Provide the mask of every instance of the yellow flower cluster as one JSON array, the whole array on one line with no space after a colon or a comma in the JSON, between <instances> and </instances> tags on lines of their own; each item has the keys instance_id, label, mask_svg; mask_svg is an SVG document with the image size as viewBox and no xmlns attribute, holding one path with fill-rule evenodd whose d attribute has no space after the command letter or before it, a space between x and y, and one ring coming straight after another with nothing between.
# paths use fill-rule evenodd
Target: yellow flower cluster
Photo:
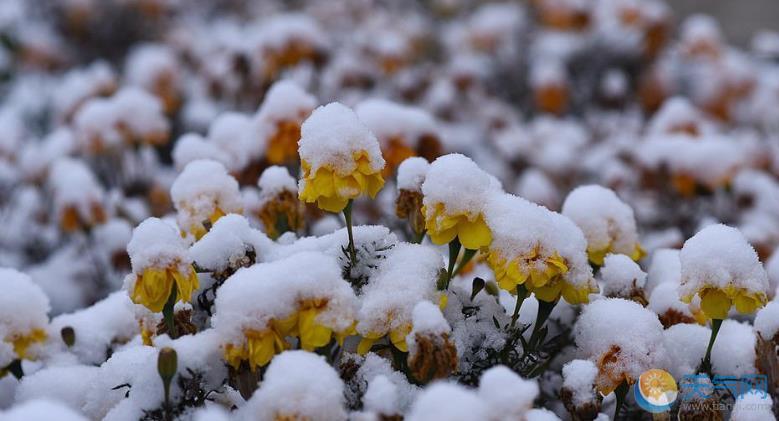
<instances>
[{"instance_id":1,"label":"yellow flower cluster","mask_svg":"<svg viewBox=\"0 0 779 421\"><path fill-rule=\"evenodd\" d=\"M498 285L505 290L515 294L518 285L524 285L529 292L533 292L538 300L549 302L555 302L561 295L570 304L588 303L588 294L597 292L597 288L589 284L577 287L565 281L564 276L569 270L567 263L556 251L545 255L540 252L540 247L536 246L527 254L508 259L498 250L491 250L487 256L487 262L495 274Z\"/></svg>"},{"instance_id":2,"label":"yellow flower cluster","mask_svg":"<svg viewBox=\"0 0 779 421\"><path fill-rule=\"evenodd\" d=\"M175 286L177 293L177 301L182 301L186 302L190 301L192 293L199 288L199 283L197 275L194 269L191 265L187 267L187 270L182 272L176 264L165 268L149 267L143 270L141 274L137 275L135 283L130 296L134 303L143 305L153 312L161 312L171 294L172 288Z\"/></svg>"},{"instance_id":3,"label":"yellow flower cluster","mask_svg":"<svg viewBox=\"0 0 779 421\"><path fill-rule=\"evenodd\" d=\"M339 343L343 343L346 336L354 333L353 326L342 332L335 332L329 327L317 320L320 313L326 309L328 301L323 299L315 299L302 301L296 310L287 317L282 319L273 319L263 330L249 329L244 330L244 342L240 344L227 344L224 348L224 356L226 363L237 369L243 361L248 362L252 370L268 364L275 355L292 347L286 338L291 337L298 337L300 348L308 351L312 351L328 344L334 336Z\"/></svg>"},{"instance_id":4,"label":"yellow flower cluster","mask_svg":"<svg viewBox=\"0 0 779 421\"><path fill-rule=\"evenodd\" d=\"M367 152L360 151L353 154L354 169L348 173L341 173L330 165L321 166L312 173L312 167L306 160L302 160L303 176L304 185L299 194L299 198L308 203L316 202L318 207L326 211L337 213L342 211L349 201L366 192L372 199L384 185L384 180L381 174L381 169L374 169Z\"/></svg>"},{"instance_id":5,"label":"yellow flower cluster","mask_svg":"<svg viewBox=\"0 0 779 421\"><path fill-rule=\"evenodd\" d=\"M433 206L422 206L422 212L425 217L425 226L431 239L434 244L441 245L446 244L457 238L465 249L477 250L482 247L488 246L492 240L492 234L488 226L482 213L459 213L453 214L447 213L446 206L442 203L437 203Z\"/></svg>"}]
</instances>

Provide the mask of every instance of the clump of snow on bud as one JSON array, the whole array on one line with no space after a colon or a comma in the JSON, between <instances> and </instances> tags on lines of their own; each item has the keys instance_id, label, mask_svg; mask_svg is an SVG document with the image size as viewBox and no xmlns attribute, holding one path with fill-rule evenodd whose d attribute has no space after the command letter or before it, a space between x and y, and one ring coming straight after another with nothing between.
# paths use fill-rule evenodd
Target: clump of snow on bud
<instances>
[{"instance_id":1,"label":"clump of snow on bud","mask_svg":"<svg viewBox=\"0 0 779 421\"><path fill-rule=\"evenodd\" d=\"M499 182L480 168L470 158L460 154L448 154L438 158L432 163L422 186L422 192L424 196L423 202L424 206L433 209L437 203L443 204L446 210L446 214L452 215L461 214L469 214L476 215L482 212L485 203L491 194L499 190Z\"/></svg>"},{"instance_id":2,"label":"clump of snow on bud","mask_svg":"<svg viewBox=\"0 0 779 421\"><path fill-rule=\"evenodd\" d=\"M416 192L422 192L422 185L430 168L430 163L425 159L421 157L412 157L406 159L398 166L397 173L397 188L400 190L406 190Z\"/></svg>"},{"instance_id":3,"label":"clump of snow on bud","mask_svg":"<svg viewBox=\"0 0 779 421\"><path fill-rule=\"evenodd\" d=\"M271 246L271 241L265 234L258 230L250 227L248 220L241 215L231 214L219 219L203 237L190 247L189 252L192 259L199 267L211 271L220 272L230 267L234 268L239 267L238 260L243 258L249 253L253 253L257 256L261 256L265 250Z\"/></svg>"},{"instance_id":4,"label":"clump of snow on bud","mask_svg":"<svg viewBox=\"0 0 779 421\"><path fill-rule=\"evenodd\" d=\"M602 293L606 296L628 297L633 290L642 290L646 281L646 273L642 271L639 265L626 255L620 254L608 254L604 260L604 264L599 273L604 285Z\"/></svg>"},{"instance_id":5,"label":"clump of snow on bud","mask_svg":"<svg viewBox=\"0 0 779 421\"><path fill-rule=\"evenodd\" d=\"M368 387L363 397L363 402L366 409L382 415L395 415L400 413L398 406L398 387L384 375L378 375L368 382Z\"/></svg>"},{"instance_id":6,"label":"clump of snow on bud","mask_svg":"<svg viewBox=\"0 0 779 421\"><path fill-rule=\"evenodd\" d=\"M183 171L176 179L171 188L171 197L178 212L177 218L179 226L186 230L192 226L200 224L218 210L224 213L240 213L242 208L242 201L237 181L229 175L223 165L213 160L198 160L187 164Z\"/></svg>"},{"instance_id":7,"label":"clump of snow on bud","mask_svg":"<svg viewBox=\"0 0 779 421\"><path fill-rule=\"evenodd\" d=\"M581 406L596 400L596 394L595 383L598 373L598 369L592 361L576 359L569 362L564 365L562 370L563 382L563 388L572 392L572 403L576 406Z\"/></svg>"},{"instance_id":8,"label":"clump of snow on bud","mask_svg":"<svg viewBox=\"0 0 779 421\"><path fill-rule=\"evenodd\" d=\"M272 197L283 191L288 191L297 194L297 181L290 175L288 170L286 167L278 166L270 166L264 170L259 179L257 184L260 190L261 198L267 198Z\"/></svg>"}]
</instances>

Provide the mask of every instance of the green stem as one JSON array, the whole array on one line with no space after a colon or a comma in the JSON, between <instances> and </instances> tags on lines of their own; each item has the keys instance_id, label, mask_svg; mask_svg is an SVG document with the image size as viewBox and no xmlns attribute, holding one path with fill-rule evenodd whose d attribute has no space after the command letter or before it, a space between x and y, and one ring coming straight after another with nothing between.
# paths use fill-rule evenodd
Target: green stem
<instances>
[{"instance_id":1,"label":"green stem","mask_svg":"<svg viewBox=\"0 0 779 421\"><path fill-rule=\"evenodd\" d=\"M516 324L519 317L520 309L525 299L527 298L528 294L527 290L524 284L518 284L516 290L516 294L517 298L513 314L511 320L510 326L513 328Z\"/></svg>"},{"instance_id":2,"label":"green stem","mask_svg":"<svg viewBox=\"0 0 779 421\"><path fill-rule=\"evenodd\" d=\"M357 261L355 245L353 236L352 225L352 207L353 201L349 200L346 206L343 211L344 217L346 222L346 226L349 240L349 252L351 264L352 267L356 266Z\"/></svg>"},{"instance_id":3,"label":"green stem","mask_svg":"<svg viewBox=\"0 0 779 421\"><path fill-rule=\"evenodd\" d=\"M171 293L162 311L164 319L168 332L168 333L172 340L178 338L177 331L175 324L174 315L174 308L177 298L177 290L175 284L172 289Z\"/></svg>"},{"instance_id":4,"label":"green stem","mask_svg":"<svg viewBox=\"0 0 779 421\"><path fill-rule=\"evenodd\" d=\"M476 254L477 250L468 249L466 248L462 258L454 271L452 276L457 276L464 267Z\"/></svg>"},{"instance_id":5,"label":"green stem","mask_svg":"<svg viewBox=\"0 0 779 421\"><path fill-rule=\"evenodd\" d=\"M456 238L449 243L449 260L447 272L447 276L445 285L445 289L448 289L449 284L453 276L455 266L461 247L460 241Z\"/></svg>"},{"instance_id":6,"label":"green stem","mask_svg":"<svg viewBox=\"0 0 779 421\"><path fill-rule=\"evenodd\" d=\"M426 230L422 230L420 233L416 234L416 237L411 241L415 244L421 244L425 236L427 231Z\"/></svg>"},{"instance_id":7,"label":"green stem","mask_svg":"<svg viewBox=\"0 0 779 421\"><path fill-rule=\"evenodd\" d=\"M703 372L707 374L711 374L711 354L713 347L715 341L723 321L722 319L712 319L711 335L710 338L705 356L697 373Z\"/></svg>"},{"instance_id":8,"label":"green stem","mask_svg":"<svg viewBox=\"0 0 779 421\"><path fill-rule=\"evenodd\" d=\"M22 359L14 359L10 364L0 371L0 374L2 371L6 371L12 374L16 379L21 380L24 375L22 364Z\"/></svg>"},{"instance_id":9,"label":"green stem","mask_svg":"<svg viewBox=\"0 0 779 421\"><path fill-rule=\"evenodd\" d=\"M537 343L539 340L538 336L543 326L550 315L558 301L549 302L538 300L538 311L529 342L531 349L535 350L538 344Z\"/></svg>"}]
</instances>

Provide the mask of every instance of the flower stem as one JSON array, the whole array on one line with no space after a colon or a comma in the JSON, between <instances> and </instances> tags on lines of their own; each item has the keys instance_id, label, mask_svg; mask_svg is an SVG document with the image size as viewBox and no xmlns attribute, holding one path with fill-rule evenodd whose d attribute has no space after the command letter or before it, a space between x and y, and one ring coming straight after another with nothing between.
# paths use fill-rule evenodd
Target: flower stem
<instances>
[{"instance_id":1,"label":"flower stem","mask_svg":"<svg viewBox=\"0 0 779 421\"><path fill-rule=\"evenodd\" d=\"M519 316L521 306L526 298L527 298L528 294L527 290L524 284L519 284L516 289L516 293L517 299L511 321L510 327L512 328L515 326Z\"/></svg>"},{"instance_id":2,"label":"flower stem","mask_svg":"<svg viewBox=\"0 0 779 421\"><path fill-rule=\"evenodd\" d=\"M712 325L710 338L705 356L697 373L703 372L707 374L711 374L711 354L713 347L715 341L723 321L722 319L712 319Z\"/></svg>"},{"instance_id":3,"label":"flower stem","mask_svg":"<svg viewBox=\"0 0 779 421\"><path fill-rule=\"evenodd\" d=\"M357 260L356 252L353 235L352 226L352 208L353 200L349 200L346 206L343 211L344 217L346 222L346 226L349 240L349 253L351 265L352 267L356 266Z\"/></svg>"},{"instance_id":4,"label":"flower stem","mask_svg":"<svg viewBox=\"0 0 779 421\"><path fill-rule=\"evenodd\" d=\"M169 335L172 339L176 339L178 337L175 324L174 315L174 308L177 298L177 289L175 284L172 289L171 293L162 311L164 319L165 324Z\"/></svg>"},{"instance_id":5,"label":"flower stem","mask_svg":"<svg viewBox=\"0 0 779 421\"><path fill-rule=\"evenodd\" d=\"M449 260L447 272L447 276L445 285L445 289L448 289L449 284L453 276L454 272L455 264L457 260L461 247L461 245L458 238L454 238L449 244Z\"/></svg>"},{"instance_id":6,"label":"flower stem","mask_svg":"<svg viewBox=\"0 0 779 421\"><path fill-rule=\"evenodd\" d=\"M529 342L530 349L535 350L539 344L535 343L540 341L539 335L543 326L557 303L557 300L549 302L538 300L538 311Z\"/></svg>"}]
</instances>

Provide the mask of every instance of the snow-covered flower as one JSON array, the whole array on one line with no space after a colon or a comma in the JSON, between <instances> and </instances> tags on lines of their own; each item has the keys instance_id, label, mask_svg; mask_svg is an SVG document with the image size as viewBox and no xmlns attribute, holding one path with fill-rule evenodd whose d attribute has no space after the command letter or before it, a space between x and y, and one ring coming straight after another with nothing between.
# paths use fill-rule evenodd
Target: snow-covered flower
<instances>
[{"instance_id":1,"label":"snow-covered flower","mask_svg":"<svg viewBox=\"0 0 779 421\"><path fill-rule=\"evenodd\" d=\"M394 347L404 352L408 352L407 337L413 328L413 312L416 305L425 300L436 303L445 303L443 296L437 290L436 283L444 264L440 256L435 250L419 245L403 243L397 245L380 265L376 273L362 289L362 305L358 314L357 331L363 338L357 350L361 353L367 353L376 341L386 336Z\"/></svg>"},{"instance_id":2,"label":"snow-covered flower","mask_svg":"<svg viewBox=\"0 0 779 421\"><path fill-rule=\"evenodd\" d=\"M574 221L584 233L587 240L587 251L591 262L600 266L608 253L617 253L624 254L635 260L641 259L645 253L639 243L634 213L630 206L621 201L613 191L597 185L589 185L576 188L568 195L562 207L562 214Z\"/></svg>"},{"instance_id":3,"label":"snow-covered flower","mask_svg":"<svg viewBox=\"0 0 779 421\"><path fill-rule=\"evenodd\" d=\"M337 421L345 421L347 417L343 393L344 385L338 374L323 357L306 351L287 351L278 355L268 367L259 390L247 401L245 406L237 411L242 419L267 421L290 420L312 420L317 419Z\"/></svg>"},{"instance_id":4,"label":"snow-covered flower","mask_svg":"<svg viewBox=\"0 0 779 421\"><path fill-rule=\"evenodd\" d=\"M415 305L412 314L412 330L408 335L406 341L408 345L408 362L409 370L417 381L426 382L435 379L444 379L457 369L458 354L454 344L450 339L451 329L438 306L428 301L421 301Z\"/></svg>"},{"instance_id":5,"label":"snow-covered flower","mask_svg":"<svg viewBox=\"0 0 779 421\"><path fill-rule=\"evenodd\" d=\"M564 365L562 370L563 382L560 392L561 399L567 411L576 419L595 419L601 408L602 397L598 392L596 388L596 380L598 373L598 367L592 362L588 360L580 360L576 359L569 362Z\"/></svg>"},{"instance_id":6,"label":"snow-covered flower","mask_svg":"<svg viewBox=\"0 0 779 421\"><path fill-rule=\"evenodd\" d=\"M490 410L488 405L476 393L457 384L440 382L426 388L419 395L406 418L409 421L425 421L433 419L444 419L452 421L467 421L479 419L489 419Z\"/></svg>"},{"instance_id":7,"label":"snow-covered flower","mask_svg":"<svg viewBox=\"0 0 779 421\"><path fill-rule=\"evenodd\" d=\"M0 378L7 373L3 370L14 360L33 359L37 356L38 346L47 339L49 300L41 288L33 282L29 276L13 269L0 268L0 284L4 292L0 296Z\"/></svg>"},{"instance_id":8,"label":"snow-covered flower","mask_svg":"<svg viewBox=\"0 0 779 421\"><path fill-rule=\"evenodd\" d=\"M424 182L422 183L423 203L422 213L425 217L427 231L433 243L439 245L448 243L456 239L467 249L476 250L490 244L492 240L492 234L484 216L484 205L490 194L498 189L495 179L480 169L470 158L460 154L449 154L436 159L431 165Z\"/></svg>"},{"instance_id":9,"label":"snow-covered flower","mask_svg":"<svg viewBox=\"0 0 779 421\"><path fill-rule=\"evenodd\" d=\"M600 277L603 282L603 296L630 299L644 305L646 304L646 298L644 294L644 286L646 282L647 274L641 270L640 266L627 256L622 254L608 254L603 261L603 266L599 272Z\"/></svg>"},{"instance_id":10,"label":"snow-covered flower","mask_svg":"<svg viewBox=\"0 0 779 421\"><path fill-rule=\"evenodd\" d=\"M624 382L632 385L645 370L665 366L666 358L666 351L663 345L663 329L656 315L635 302L617 298L607 298L595 301L585 307L574 328L575 342L581 356L590 360L598 367L598 374L595 381L597 389L606 396Z\"/></svg>"},{"instance_id":11,"label":"snow-covered flower","mask_svg":"<svg viewBox=\"0 0 779 421\"><path fill-rule=\"evenodd\" d=\"M752 313L766 304L768 283L767 275L755 252L738 229L719 224L708 226L686 241L680 253L681 269L681 283L679 291L682 301L689 303L696 296L700 297L702 310L709 319L725 319L732 306L741 313Z\"/></svg>"},{"instance_id":12,"label":"snow-covered flower","mask_svg":"<svg viewBox=\"0 0 779 421\"><path fill-rule=\"evenodd\" d=\"M237 181L229 175L223 165L218 162L210 160L196 160L188 164L176 179L171 188L171 196L175 207L178 213L177 218L180 228L186 233L192 234L196 239L201 238L218 219L229 213L242 213L242 201Z\"/></svg>"},{"instance_id":13,"label":"snow-covered flower","mask_svg":"<svg viewBox=\"0 0 779 421\"><path fill-rule=\"evenodd\" d=\"M148 218L133 230L132 238L126 247L131 260L132 272L125 281L125 287L134 303L143 305L153 312L160 312L175 294L174 302L190 302L192 293L199 288L199 282L187 250L187 244L174 227L157 218Z\"/></svg>"},{"instance_id":14,"label":"snow-covered flower","mask_svg":"<svg viewBox=\"0 0 779 421\"><path fill-rule=\"evenodd\" d=\"M346 207L349 201L363 194L374 197L385 184L381 172L385 164L376 138L348 107L336 102L317 108L302 124L299 151L303 172L299 187L299 198L308 203L316 202L321 209L332 212L340 212Z\"/></svg>"},{"instance_id":15,"label":"snow-covered flower","mask_svg":"<svg viewBox=\"0 0 779 421\"><path fill-rule=\"evenodd\" d=\"M303 228L305 221L303 215L304 210L302 204L297 197L297 183L285 167L271 166L264 170L257 183L260 190L258 216L264 227L266 232L271 238L275 238L287 231L296 232Z\"/></svg>"},{"instance_id":16,"label":"snow-covered flower","mask_svg":"<svg viewBox=\"0 0 779 421\"><path fill-rule=\"evenodd\" d=\"M72 158L60 158L54 163L49 174L48 183L53 193L55 210L61 229L66 232L72 232L80 230L87 230L106 221L107 215L103 202L105 193L94 175L82 161Z\"/></svg>"},{"instance_id":17,"label":"snow-covered flower","mask_svg":"<svg viewBox=\"0 0 779 421\"><path fill-rule=\"evenodd\" d=\"M423 201L422 186L430 167L429 161L421 157L410 157L399 164L397 171L397 180L398 196L395 203L396 211L396 216L401 219L407 219L414 233L418 236L424 232L425 228L425 218L422 212Z\"/></svg>"},{"instance_id":18,"label":"snow-covered flower","mask_svg":"<svg viewBox=\"0 0 779 421\"><path fill-rule=\"evenodd\" d=\"M494 272L499 287L515 294L519 284L534 293L539 300L553 303L562 295L566 301L572 304L587 302L589 294L598 291L591 268L587 262L585 239L580 229L566 217L513 195L505 194L496 194L489 198L485 208L486 220L493 237L487 257L487 262Z\"/></svg>"},{"instance_id":19,"label":"snow-covered flower","mask_svg":"<svg viewBox=\"0 0 779 421\"><path fill-rule=\"evenodd\" d=\"M237 272L220 287L215 303L215 312L211 322L223 339L225 361L234 368L240 367L242 363L247 363L252 370L265 365L277 354L291 347L287 338L296 337L301 349L312 350L327 345L334 336L340 341L353 332L353 324L356 307L356 299L350 285L341 278L341 272L334 258L315 252L303 252L278 261L261 263Z\"/></svg>"},{"instance_id":20,"label":"snow-covered flower","mask_svg":"<svg viewBox=\"0 0 779 421\"><path fill-rule=\"evenodd\" d=\"M539 394L539 386L535 380L524 379L506 366L498 365L485 371L482 375L479 382L478 394L488 406L490 411L490 420L521 419L532 409L533 403Z\"/></svg>"},{"instance_id":21,"label":"snow-covered flower","mask_svg":"<svg viewBox=\"0 0 779 421\"><path fill-rule=\"evenodd\" d=\"M306 92L295 83L288 80L282 80L273 84L268 91L254 119L254 123L265 138L266 151L265 156L270 164L282 164L298 161L298 141L301 136L301 125L303 121L312 112L317 102L315 98Z\"/></svg>"}]
</instances>

